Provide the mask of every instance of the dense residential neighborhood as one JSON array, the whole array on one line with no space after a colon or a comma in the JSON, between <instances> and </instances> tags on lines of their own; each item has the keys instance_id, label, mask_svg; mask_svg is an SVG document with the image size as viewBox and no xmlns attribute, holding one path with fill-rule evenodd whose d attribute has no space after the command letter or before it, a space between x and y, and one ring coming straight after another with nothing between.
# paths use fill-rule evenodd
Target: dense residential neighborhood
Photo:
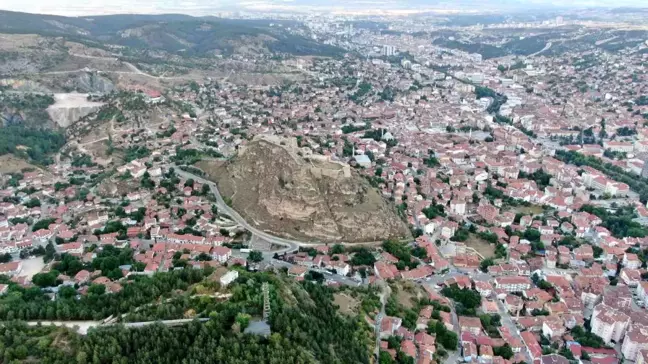
<instances>
[{"instance_id":1,"label":"dense residential neighborhood","mask_svg":"<svg viewBox=\"0 0 648 364\"><path fill-rule=\"evenodd\" d=\"M84 335L97 326L166 324L172 326L198 320L226 323L233 331L278 340L271 332L289 319L273 315L273 310L299 316L285 307L304 299L288 285L299 284L318 298L333 296L330 306L347 316L356 315L354 345L371 348L376 363L616 364L648 361L648 47L644 40L615 52L576 48L554 53L558 40L546 41L537 52L489 57L462 49L468 44L417 29L418 25L396 19L388 30L377 31L323 18L305 21L310 36L349 52L340 57L273 57L272 61L305 78L297 82L255 85L208 77L167 86L138 83L104 95L87 94L87 99L102 106L67 128L65 146L45 158L39 145L13 146L11 153L24 158L22 168L0 174L0 321L22 320L39 327L40 320L66 325ZM213 176L232 172L225 167L257 142L272 140L277 153L289 150L288 159L322 180L330 179L355 201L326 205L333 217L339 212L362 215L353 209L367 200L366 192L374 189L408 232L376 241L353 241L301 238L300 226L290 225L291 216L318 227L317 212L298 204L287 204L277 192L256 187L235 194L268 194L266 199L221 194L224 184ZM558 17L549 20L461 27L462 34L499 29L532 29L519 38L572 25L582 30L564 36L560 43L591 36L592 23ZM304 192L276 158L274 181L294 195ZM251 209L274 210L282 223L275 229L262 228L265 221L249 218ZM25 82L4 78L0 95L9 95ZM209 313L228 299L232 302L222 318ZM242 298L250 298L261 310L243 312ZM344 183L356 176L365 184L357 191ZM306 192L303 201L324 190L323 184ZM251 63L262 60L233 56L234 62ZM335 166L334 172L318 167L317 162ZM253 163L240 169L261 170L263 166ZM23 150L38 150L39 160ZM613 39L596 39L597 47Z\"/></svg>"}]
</instances>

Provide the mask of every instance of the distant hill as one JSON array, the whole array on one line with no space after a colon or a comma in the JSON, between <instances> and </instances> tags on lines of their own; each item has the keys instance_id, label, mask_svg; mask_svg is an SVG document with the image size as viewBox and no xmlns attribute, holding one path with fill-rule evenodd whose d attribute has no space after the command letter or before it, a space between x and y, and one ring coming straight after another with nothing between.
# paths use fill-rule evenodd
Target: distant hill
<instances>
[{"instance_id":1,"label":"distant hill","mask_svg":"<svg viewBox=\"0 0 648 364\"><path fill-rule=\"evenodd\" d=\"M310 39L289 33L284 27L297 26L299 23L287 21L221 19L214 17L194 17L178 14L154 15L116 15L85 17L71 17L0 11L0 33L21 34L36 34L44 36L63 37L69 40L90 43L94 46L111 45L127 46L138 49L160 50L172 53L201 56L212 54L230 54L240 47L250 46L256 51L266 51L270 53L287 53L296 55L338 56L345 52L340 48L319 43Z\"/></svg>"}]
</instances>

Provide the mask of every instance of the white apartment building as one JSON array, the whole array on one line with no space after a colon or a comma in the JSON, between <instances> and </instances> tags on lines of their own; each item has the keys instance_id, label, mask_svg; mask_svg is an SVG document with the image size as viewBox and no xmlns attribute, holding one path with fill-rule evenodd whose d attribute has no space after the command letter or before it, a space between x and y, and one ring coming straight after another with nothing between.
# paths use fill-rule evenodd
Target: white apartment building
<instances>
[{"instance_id":1,"label":"white apartment building","mask_svg":"<svg viewBox=\"0 0 648 364\"><path fill-rule=\"evenodd\" d=\"M630 153L634 151L634 146L633 144L629 142L607 141L606 140L603 144L605 149L609 149L612 151L623 152Z\"/></svg>"},{"instance_id":2,"label":"white apartment building","mask_svg":"<svg viewBox=\"0 0 648 364\"><path fill-rule=\"evenodd\" d=\"M640 349L638 352L636 359L635 364L644 364L648 363L648 349Z\"/></svg>"},{"instance_id":3,"label":"white apartment building","mask_svg":"<svg viewBox=\"0 0 648 364\"><path fill-rule=\"evenodd\" d=\"M640 300L644 302L645 305L648 305L648 282L644 281L643 281L638 284L638 285L636 289L637 295Z\"/></svg>"},{"instance_id":4,"label":"white apartment building","mask_svg":"<svg viewBox=\"0 0 648 364\"><path fill-rule=\"evenodd\" d=\"M508 292L521 292L531 288L531 281L528 277L520 276L503 276L495 279L495 285L497 289L502 289Z\"/></svg>"},{"instance_id":5,"label":"white apartment building","mask_svg":"<svg viewBox=\"0 0 648 364\"><path fill-rule=\"evenodd\" d=\"M220 278L220 282L223 287L227 286L237 279L239 275L239 272L235 270L230 270L232 271L229 271Z\"/></svg>"},{"instance_id":6,"label":"white apartment building","mask_svg":"<svg viewBox=\"0 0 648 364\"><path fill-rule=\"evenodd\" d=\"M632 269L637 269L641 266L641 262L637 255L635 254L629 253L625 252L627 253L624 253L623 264L624 267Z\"/></svg>"},{"instance_id":7,"label":"white apartment building","mask_svg":"<svg viewBox=\"0 0 648 364\"><path fill-rule=\"evenodd\" d=\"M613 341L618 343L622 340L629 325L630 319L627 315L603 304L599 304L594 309L591 322L592 332L602 338L606 344L610 344Z\"/></svg>"},{"instance_id":8,"label":"white apartment building","mask_svg":"<svg viewBox=\"0 0 648 364\"><path fill-rule=\"evenodd\" d=\"M460 215L464 215L466 212L466 205L465 201L454 200L450 202L450 209L452 213Z\"/></svg>"},{"instance_id":9,"label":"white apartment building","mask_svg":"<svg viewBox=\"0 0 648 364\"><path fill-rule=\"evenodd\" d=\"M621 349L624 356L627 360L635 360L639 354L639 350L644 349L648 349L648 328L640 325L635 324L631 325L625 336Z\"/></svg>"}]
</instances>

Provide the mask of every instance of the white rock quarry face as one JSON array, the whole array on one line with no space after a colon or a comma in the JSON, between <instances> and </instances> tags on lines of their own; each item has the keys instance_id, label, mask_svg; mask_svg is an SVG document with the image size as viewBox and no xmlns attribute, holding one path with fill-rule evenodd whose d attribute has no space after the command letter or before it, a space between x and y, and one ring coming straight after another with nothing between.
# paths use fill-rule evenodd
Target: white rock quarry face
<instances>
[{"instance_id":1,"label":"white rock quarry face","mask_svg":"<svg viewBox=\"0 0 648 364\"><path fill-rule=\"evenodd\" d=\"M51 119L61 127L68 127L83 117L91 113L98 111L105 103L89 101L87 99L88 94L69 93L54 94L55 103L48 108L47 111Z\"/></svg>"}]
</instances>

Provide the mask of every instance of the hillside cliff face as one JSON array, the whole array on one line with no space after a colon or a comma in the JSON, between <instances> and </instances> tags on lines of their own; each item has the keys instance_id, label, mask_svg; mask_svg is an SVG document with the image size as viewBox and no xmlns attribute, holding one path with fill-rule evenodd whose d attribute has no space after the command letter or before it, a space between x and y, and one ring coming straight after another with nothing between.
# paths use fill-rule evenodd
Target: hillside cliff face
<instances>
[{"instance_id":1,"label":"hillside cliff face","mask_svg":"<svg viewBox=\"0 0 648 364\"><path fill-rule=\"evenodd\" d=\"M336 242L370 242L409 235L407 227L397 215L394 208L360 176L344 164L330 161L321 156L310 156L297 148L293 140L257 138L246 146L233 160L217 168L202 166L218 184L222 194L232 198L233 207L251 223L266 231L291 238L309 241Z\"/></svg>"},{"instance_id":2,"label":"hillside cliff face","mask_svg":"<svg viewBox=\"0 0 648 364\"><path fill-rule=\"evenodd\" d=\"M90 114L99 110L105 103L87 101L87 94L81 94L71 93L69 94L54 94L55 103L48 107L47 111L51 119L59 126L65 128L71 125L80 119Z\"/></svg>"}]
</instances>

